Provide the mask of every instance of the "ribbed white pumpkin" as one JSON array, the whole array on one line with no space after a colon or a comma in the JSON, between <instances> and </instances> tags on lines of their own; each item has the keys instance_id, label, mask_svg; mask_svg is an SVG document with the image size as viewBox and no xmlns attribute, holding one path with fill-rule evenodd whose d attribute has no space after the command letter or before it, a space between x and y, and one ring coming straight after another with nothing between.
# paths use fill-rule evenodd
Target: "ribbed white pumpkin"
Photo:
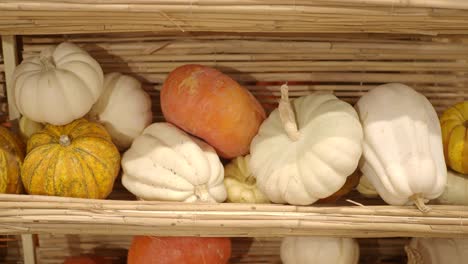
<instances>
[{"instance_id":1,"label":"ribbed white pumpkin","mask_svg":"<svg viewBox=\"0 0 468 264\"><path fill-rule=\"evenodd\" d=\"M357 167L362 151L361 145L363 136L362 129L355 111L352 106L330 94L313 94L293 100L292 105L293 111L287 95L287 85L281 86L282 96L279 108L274 110L261 126L258 133L251 143L251 154L250 167L252 174L256 176L258 186L272 202L305 205L311 204L322 198L326 198L336 192L344 185L346 178L354 172Z\"/></svg>"},{"instance_id":2,"label":"ribbed white pumpkin","mask_svg":"<svg viewBox=\"0 0 468 264\"><path fill-rule=\"evenodd\" d=\"M359 260L359 246L356 240L351 238L317 237L286 237L282 240L280 253L283 264L309 264L313 263L322 264L357 264Z\"/></svg>"},{"instance_id":3,"label":"ribbed white pumpkin","mask_svg":"<svg viewBox=\"0 0 468 264\"><path fill-rule=\"evenodd\" d=\"M394 205L401 205L414 203L423 211L430 210L423 203L442 195L446 181L446 168L443 153L440 124L436 112L428 100L422 95L406 85L393 83L376 87L360 98L356 105L364 131L363 160L360 166L361 171L366 175L381 197L388 203Z\"/></svg>"},{"instance_id":4,"label":"ribbed white pumpkin","mask_svg":"<svg viewBox=\"0 0 468 264\"><path fill-rule=\"evenodd\" d=\"M144 128L151 124L152 119L151 100L150 96L143 90L139 81L132 77L118 73L105 74L104 85L104 91L97 102L92 108L89 114L90 119L102 123L111 136L114 143L121 150L128 148L136 137L141 134Z\"/></svg>"},{"instance_id":5,"label":"ribbed white pumpkin","mask_svg":"<svg viewBox=\"0 0 468 264\"><path fill-rule=\"evenodd\" d=\"M14 94L13 92L14 101L20 113L27 117L33 121L41 123L49 123L55 125L64 125L84 116L88 113L92 106L97 101L103 90L103 73L99 64L86 52L72 43L65 42L56 46L44 49L38 56L32 57L25 60L16 68L12 78Z\"/></svg>"},{"instance_id":6,"label":"ribbed white pumpkin","mask_svg":"<svg viewBox=\"0 0 468 264\"><path fill-rule=\"evenodd\" d=\"M223 202L227 196L223 181L224 172L223 167L214 149L207 144L191 136L169 123L154 123L146 128L141 135L136 138L127 152L123 155L122 162L123 173L122 182L125 187L136 196L144 200L182 201L189 202L201 201L208 202Z\"/></svg>"},{"instance_id":7,"label":"ribbed white pumpkin","mask_svg":"<svg viewBox=\"0 0 468 264\"><path fill-rule=\"evenodd\" d=\"M442 238L412 238L411 242L405 247L408 257L408 264L465 264L468 260L468 239Z\"/></svg>"}]
</instances>

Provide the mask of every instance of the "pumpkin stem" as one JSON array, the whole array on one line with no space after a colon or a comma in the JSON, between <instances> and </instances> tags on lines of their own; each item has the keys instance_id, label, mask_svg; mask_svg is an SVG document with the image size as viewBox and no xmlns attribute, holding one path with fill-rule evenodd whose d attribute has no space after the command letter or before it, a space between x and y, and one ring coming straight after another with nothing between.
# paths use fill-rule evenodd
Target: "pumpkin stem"
<instances>
[{"instance_id":1,"label":"pumpkin stem","mask_svg":"<svg viewBox=\"0 0 468 264\"><path fill-rule=\"evenodd\" d=\"M419 251L416 249L409 246L405 246L405 252L407 253L408 261L407 263L410 264L423 264L423 258Z\"/></svg>"},{"instance_id":2,"label":"pumpkin stem","mask_svg":"<svg viewBox=\"0 0 468 264\"><path fill-rule=\"evenodd\" d=\"M195 186L194 191L194 193L197 197L199 201L206 202L216 202L210 194L209 195L208 189L206 184L201 184L203 185L199 185Z\"/></svg>"},{"instance_id":3,"label":"pumpkin stem","mask_svg":"<svg viewBox=\"0 0 468 264\"><path fill-rule=\"evenodd\" d=\"M71 141L68 135L61 135L59 139L59 141L60 145L65 147L70 145L71 143Z\"/></svg>"},{"instance_id":4,"label":"pumpkin stem","mask_svg":"<svg viewBox=\"0 0 468 264\"><path fill-rule=\"evenodd\" d=\"M298 130L297 123L295 117L295 115L290 102L288 92L288 88L287 84L283 84L280 89L281 89L281 98L279 102L279 106L278 109L280 117L287 135L291 140L296 141L300 138L300 133Z\"/></svg>"},{"instance_id":5,"label":"pumpkin stem","mask_svg":"<svg viewBox=\"0 0 468 264\"><path fill-rule=\"evenodd\" d=\"M52 53L53 55L53 50L54 49L50 48L42 51L39 56L39 60L43 67L44 67L43 71L48 71L54 69L56 66L53 60Z\"/></svg>"},{"instance_id":6,"label":"pumpkin stem","mask_svg":"<svg viewBox=\"0 0 468 264\"><path fill-rule=\"evenodd\" d=\"M415 194L409 198L414 202L414 203L419 210L424 213L426 213L430 211L431 209L430 207L426 206L423 199L421 194L417 193L419 194Z\"/></svg>"}]
</instances>

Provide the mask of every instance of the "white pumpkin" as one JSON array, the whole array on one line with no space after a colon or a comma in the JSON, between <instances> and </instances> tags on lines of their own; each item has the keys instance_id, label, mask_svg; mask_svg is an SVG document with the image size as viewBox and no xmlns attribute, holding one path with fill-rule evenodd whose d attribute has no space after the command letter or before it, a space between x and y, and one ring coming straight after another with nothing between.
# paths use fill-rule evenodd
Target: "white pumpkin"
<instances>
[{"instance_id":1,"label":"white pumpkin","mask_svg":"<svg viewBox=\"0 0 468 264\"><path fill-rule=\"evenodd\" d=\"M141 135L137 137L122 158L122 166L123 172L122 183L131 193L144 200L180 201L189 202L201 201L206 202L223 202L226 198L226 190L223 183L224 170L218 156L213 148L200 140L190 136L170 123L154 123L146 128Z\"/></svg>"},{"instance_id":2,"label":"white pumpkin","mask_svg":"<svg viewBox=\"0 0 468 264\"><path fill-rule=\"evenodd\" d=\"M330 94L313 94L295 99L292 103L292 108L289 101L287 86L281 86L282 97L279 108L274 110L261 126L258 133L252 141L250 150L251 154L250 167L251 171L256 177L258 186L272 202L305 205L311 204L336 192L344 185L346 178L354 172L357 167L362 151L361 145L363 136L362 129L355 111L352 106Z\"/></svg>"},{"instance_id":3,"label":"white pumpkin","mask_svg":"<svg viewBox=\"0 0 468 264\"><path fill-rule=\"evenodd\" d=\"M121 150L128 148L136 137L141 134L144 128L151 124L152 118L151 99L149 95L143 90L139 81L132 77L116 73L105 74L104 83L104 91L97 102L92 108L89 114L90 119L102 123L111 136L114 143Z\"/></svg>"},{"instance_id":4,"label":"white pumpkin","mask_svg":"<svg viewBox=\"0 0 468 264\"><path fill-rule=\"evenodd\" d=\"M439 196L436 200L439 204L454 205L468 205L468 175L464 175L453 171L448 169L447 174L447 183L445 187L444 191L441 196Z\"/></svg>"},{"instance_id":5,"label":"white pumpkin","mask_svg":"<svg viewBox=\"0 0 468 264\"><path fill-rule=\"evenodd\" d=\"M34 121L31 120L25 116L22 116L19 121L19 127L20 133L23 138L23 139L28 140L31 135L43 129L44 127L45 126L41 123L38 123Z\"/></svg>"},{"instance_id":6,"label":"white pumpkin","mask_svg":"<svg viewBox=\"0 0 468 264\"><path fill-rule=\"evenodd\" d=\"M33 121L41 123L49 123L55 125L64 125L84 116L88 113L92 106L97 101L103 90L103 72L99 64L86 52L72 43L65 42L56 46L45 49L37 56L25 60L15 69L12 80L13 94L14 101L20 113L27 117Z\"/></svg>"},{"instance_id":7,"label":"white pumpkin","mask_svg":"<svg viewBox=\"0 0 468 264\"><path fill-rule=\"evenodd\" d=\"M237 203L268 203L270 202L266 196L259 190L256 184L256 179L251 173L248 164L250 159L250 155L243 157L241 156L236 158L226 165L224 171L224 183L227 190L227 201Z\"/></svg>"},{"instance_id":8,"label":"white pumpkin","mask_svg":"<svg viewBox=\"0 0 468 264\"><path fill-rule=\"evenodd\" d=\"M441 195L446 183L446 168L443 153L440 124L436 112L428 100L421 94L403 84L392 83L376 87L360 98L356 105L364 131L363 157L360 169L376 189L379 194L389 205L402 205L415 203L422 212L430 209L424 203Z\"/></svg>"},{"instance_id":9,"label":"white pumpkin","mask_svg":"<svg viewBox=\"0 0 468 264\"><path fill-rule=\"evenodd\" d=\"M412 238L408 246L404 247L407 253L408 259L408 264L462 264L467 263L468 255L468 239L454 238Z\"/></svg>"},{"instance_id":10,"label":"white pumpkin","mask_svg":"<svg viewBox=\"0 0 468 264\"><path fill-rule=\"evenodd\" d=\"M359 246L356 240L351 238L318 237L284 237L281 244L280 254L283 264L308 264L313 263L348 264L357 264L359 260Z\"/></svg>"}]
</instances>

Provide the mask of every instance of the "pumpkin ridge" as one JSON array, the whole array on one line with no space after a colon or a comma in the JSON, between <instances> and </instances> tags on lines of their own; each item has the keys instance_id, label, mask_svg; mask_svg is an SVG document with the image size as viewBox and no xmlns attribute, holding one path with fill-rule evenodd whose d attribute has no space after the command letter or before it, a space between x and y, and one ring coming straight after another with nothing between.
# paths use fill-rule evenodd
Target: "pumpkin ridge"
<instances>
[{"instance_id":1,"label":"pumpkin ridge","mask_svg":"<svg viewBox=\"0 0 468 264\"><path fill-rule=\"evenodd\" d=\"M46 161L51 161L50 156L51 155L55 154L57 150L54 151L54 147L56 150L57 146L48 147L46 146L42 147L42 146L31 151L31 154L35 154L36 152L40 151L40 150L44 152L45 150L45 154L39 155L40 159L41 158L32 171L32 175L31 173L30 176L29 182L27 188L28 192L29 192L32 185L33 179L36 174L37 176L37 173L36 173L39 167ZM44 181L44 186L42 186L43 189L45 186L45 182ZM37 149L38 151L33 151Z\"/></svg>"},{"instance_id":2,"label":"pumpkin ridge","mask_svg":"<svg viewBox=\"0 0 468 264\"><path fill-rule=\"evenodd\" d=\"M103 166L106 170L108 172L112 175L114 174L108 166L98 158L95 154L84 149L79 147L77 147L72 150L80 155L86 154L93 158L95 160Z\"/></svg>"},{"instance_id":3,"label":"pumpkin ridge","mask_svg":"<svg viewBox=\"0 0 468 264\"><path fill-rule=\"evenodd\" d=\"M32 181L33 175L28 175L29 178L26 178L26 173L22 173L25 168L25 166L22 166L21 172L21 176L23 183L27 189L28 190L31 185ZM26 163L36 152L41 151L45 151L42 149L46 148L46 150L50 147L44 146L40 146L38 147L33 149L29 152L25 158L24 163ZM35 171L42 162L42 160L39 162L37 162L32 171ZM26 180L30 181L26 184Z\"/></svg>"},{"instance_id":4,"label":"pumpkin ridge","mask_svg":"<svg viewBox=\"0 0 468 264\"><path fill-rule=\"evenodd\" d=\"M18 100L23 96L23 93L26 88L24 87L27 87L23 85L19 85L20 88L17 95L15 91L15 104L18 109L21 113L25 113L22 104L20 104ZM35 77L39 73L35 72L25 72L24 74L25 76L19 80L22 80L22 84L26 83L30 78ZM17 86L16 85L16 80L15 82L15 87L19 87ZM31 73L32 74L26 75L27 73ZM20 76L23 75L22 73ZM12 89L15 90L17 89ZM24 81L23 79L24 77ZM37 92L36 93L37 95Z\"/></svg>"},{"instance_id":5,"label":"pumpkin ridge","mask_svg":"<svg viewBox=\"0 0 468 264\"><path fill-rule=\"evenodd\" d=\"M8 173L3 173L3 171L0 175L1 175L5 176L1 178L0 183L0 193L4 193L7 191L8 187ZM8 163L6 158L5 155L7 154L2 151L0 151L0 167L2 171L4 170L8 170Z\"/></svg>"},{"instance_id":6,"label":"pumpkin ridge","mask_svg":"<svg viewBox=\"0 0 468 264\"><path fill-rule=\"evenodd\" d=\"M74 98L69 98L69 93L66 92L66 89L59 89L64 101L66 105L73 105ZM86 82L78 75L71 71L66 71L76 77L76 79L80 81L81 85L85 89L81 89L82 91L86 90L88 92L88 96L90 92ZM57 82L59 83L61 87L66 87L66 84L64 84L62 78L58 78L57 73L58 75L58 71L54 71L55 77ZM75 118L82 116L81 115L80 113L76 113L76 108L72 107L69 108ZM94 96L91 92L91 97L94 98Z\"/></svg>"},{"instance_id":7,"label":"pumpkin ridge","mask_svg":"<svg viewBox=\"0 0 468 264\"><path fill-rule=\"evenodd\" d=\"M101 195L100 186L96 177L93 170L86 161L83 156L83 153L80 152L79 149L74 149L74 152L76 152L76 155L74 155L79 161L78 163L81 170L81 174L83 178L87 177L85 175L87 174L83 166L83 164L85 164L91 175L91 177L94 181L96 186L97 186L97 192ZM83 179L81 182L85 188L88 195L90 194L89 187L86 180ZM76 164L75 160L74 163Z\"/></svg>"},{"instance_id":8,"label":"pumpkin ridge","mask_svg":"<svg viewBox=\"0 0 468 264\"><path fill-rule=\"evenodd\" d=\"M57 167L59 163L60 162L55 162L54 167L52 171L52 177L51 177L53 181L53 186L54 192L57 192L56 186L56 182L55 178ZM58 147L56 153L54 153L55 155L49 158L49 163L52 160L57 159L63 153L63 149L59 148ZM47 173L47 172L48 171L44 172Z\"/></svg>"}]
</instances>

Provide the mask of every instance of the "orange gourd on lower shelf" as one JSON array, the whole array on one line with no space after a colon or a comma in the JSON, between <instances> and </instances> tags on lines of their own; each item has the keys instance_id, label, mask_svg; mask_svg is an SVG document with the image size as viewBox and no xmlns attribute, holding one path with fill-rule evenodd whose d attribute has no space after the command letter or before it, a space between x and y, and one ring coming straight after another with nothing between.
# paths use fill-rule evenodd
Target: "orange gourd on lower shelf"
<instances>
[{"instance_id":1,"label":"orange gourd on lower shelf","mask_svg":"<svg viewBox=\"0 0 468 264\"><path fill-rule=\"evenodd\" d=\"M133 240L128 253L127 264L215 264L227 264L231 254L231 242L229 238L215 238L193 237L164 237L142 236L136 236Z\"/></svg>"},{"instance_id":2,"label":"orange gourd on lower shelf","mask_svg":"<svg viewBox=\"0 0 468 264\"><path fill-rule=\"evenodd\" d=\"M258 101L250 92L228 76L215 69L199 65L185 65L175 69L168 75L161 92L161 106L163 114L167 121L174 124L189 133L203 139L217 150L219 155L225 158L232 158L248 154L250 144L253 138L257 133L260 125L266 117L265 111Z\"/></svg>"}]
</instances>

